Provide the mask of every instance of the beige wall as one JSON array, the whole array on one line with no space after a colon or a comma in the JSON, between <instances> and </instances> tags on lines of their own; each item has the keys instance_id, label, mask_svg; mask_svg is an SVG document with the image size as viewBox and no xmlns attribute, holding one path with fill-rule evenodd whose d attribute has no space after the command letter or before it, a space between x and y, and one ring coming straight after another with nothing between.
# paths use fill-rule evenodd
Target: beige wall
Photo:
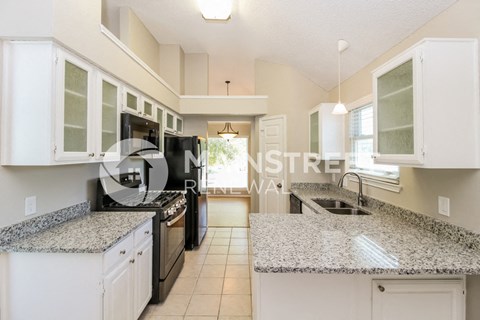
<instances>
[{"instance_id":1,"label":"beige wall","mask_svg":"<svg viewBox=\"0 0 480 320\"><path fill-rule=\"evenodd\" d=\"M441 219L480 233L480 170L448 170L400 168L400 182L403 188L399 194L368 187L366 193L372 196L402 207L416 211ZM346 81L342 83L342 101L350 103L372 93L372 84L371 71L425 37L480 37L480 2L476 0L459 0L457 3L429 22L406 39L384 54L376 59L369 65ZM438 214L438 196L450 197L451 217L445 217ZM335 101L337 97L336 88L330 92L330 100ZM355 189L357 185L352 185L351 188Z\"/></svg>"},{"instance_id":2,"label":"beige wall","mask_svg":"<svg viewBox=\"0 0 480 320\"><path fill-rule=\"evenodd\" d=\"M174 44L160 44L160 63L159 68L161 77L180 94L184 94L184 76L185 55L183 50L180 45Z\"/></svg>"},{"instance_id":3,"label":"beige wall","mask_svg":"<svg viewBox=\"0 0 480 320\"><path fill-rule=\"evenodd\" d=\"M209 95L227 95L227 86L225 82L227 80L232 81L229 85L229 95L255 95L255 67L250 57L245 57L244 61L237 61L233 65L228 57L220 57L209 55Z\"/></svg>"},{"instance_id":4,"label":"beige wall","mask_svg":"<svg viewBox=\"0 0 480 320\"><path fill-rule=\"evenodd\" d=\"M256 95L268 95L268 115L278 115L283 114L287 116L287 151L305 153L309 151L308 138L309 140L308 115L309 111L318 104L322 102L328 102L328 95L324 90L293 68L285 65L270 63L265 61L257 60L255 66L255 77ZM295 167L295 173L289 174L289 183L294 182L324 182L330 180L330 175L312 173L312 169L307 173L303 173L303 160L296 158ZM323 171L322 163L320 167Z\"/></svg>"},{"instance_id":5,"label":"beige wall","mask_svg":"<svg viewBox=\"0 0 480 320\"><path fill-rule=\"evenodd\" d=\"M189 54L185 54L185 73L184 77L185 83L185 95L208 95L209 77L209 58L208 54L204 53L191 53Z\"/></svg>"},{"instance_id":6,"label":"beige wall","mask_svg":"<svg viewBox=\"0 0 480 320\"><path fill-rule=\"evenodd\" d=\"M121 7L119 11L120 18L119 21L119 30L120 40L124 43L140 58L151 68L157 73L159 73L159 44L150 32L130 8L126 7Z\"/></svg>"}]
</instances>

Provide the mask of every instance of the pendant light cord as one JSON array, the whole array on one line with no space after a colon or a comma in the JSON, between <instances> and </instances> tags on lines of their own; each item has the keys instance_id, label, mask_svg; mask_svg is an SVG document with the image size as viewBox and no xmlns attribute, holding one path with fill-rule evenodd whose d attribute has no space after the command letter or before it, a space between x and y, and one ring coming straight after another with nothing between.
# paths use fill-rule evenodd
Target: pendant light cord
<instances>
[{"instance_id":1,"label":"pendant light cord","mask_svg":"<svg viewBox=\"0 0 480 320\"><path fill-rule=\"evenodd\" d=\"M341 67L341 52L342 51L338 50L338 103L341 103L341 83L340 79Z\"/></svg>"}]
</instances>

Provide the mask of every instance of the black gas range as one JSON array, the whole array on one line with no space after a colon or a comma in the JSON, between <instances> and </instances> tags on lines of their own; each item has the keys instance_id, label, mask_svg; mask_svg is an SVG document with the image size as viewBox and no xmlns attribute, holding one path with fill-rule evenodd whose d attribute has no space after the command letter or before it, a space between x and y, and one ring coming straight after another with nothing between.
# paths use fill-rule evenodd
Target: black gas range
<instances>
[{"instance_id":1,"label":"black gas range","mask_svg":"<svg viewBox=\"0 0 480 320\"><path fill-rule=\"evenodd\" d=\"M186 201L184 192L178 191L169 191L143 190L139 184L131 184L121 190L110 194L105 191L104 184L100 178L97 184L97 210L102 211L155 211L156 215L153 219L153 262L152 285L152 298L150 303L158 303L164 301L183 267L184 262Z\"/></svg>"}]
</instances>

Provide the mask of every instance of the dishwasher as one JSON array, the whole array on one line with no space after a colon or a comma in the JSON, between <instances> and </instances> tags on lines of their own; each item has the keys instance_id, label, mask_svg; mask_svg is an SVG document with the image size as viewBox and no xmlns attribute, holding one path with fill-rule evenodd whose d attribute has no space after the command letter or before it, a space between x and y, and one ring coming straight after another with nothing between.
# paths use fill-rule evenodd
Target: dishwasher
<instances>
[{"instance_id":1,"label":"dishwasher","mask_svg":"<svg viewBox=\"0 0 480 320\"><path fill-rule=\"evenodd\" d=\"M292 194L290 194L290 213L293 214L301 214L302 212L302 204L301 200L294 195Z\"/></svg>"}]
</instances>

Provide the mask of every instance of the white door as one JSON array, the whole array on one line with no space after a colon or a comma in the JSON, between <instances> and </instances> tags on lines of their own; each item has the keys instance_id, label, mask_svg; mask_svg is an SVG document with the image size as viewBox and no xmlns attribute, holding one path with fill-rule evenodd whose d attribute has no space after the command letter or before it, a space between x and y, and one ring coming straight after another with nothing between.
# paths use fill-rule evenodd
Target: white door
<instances>
[{"instance_id":1,"label":"white door","mask_svg":"<svg viewBox=\"0 0 480 320\"><path fill-rule=\"evenodd\" d=\"M260 192L259 196L260 212L265 213L286 213L287 194L285 190L286 179L285 162L284 152L286 151L286 115L280 115L278 116L264 117L260 119L260 147L262 170L260 177Z\"/></svg>"},{"instance_id":2,"label":"white door","mask_svg":"<svg viewBox=\"0 0 480 320\"><path fill-rule=\"evenodd\" d=\"M372 315L372 320L425 320L429 319L442 320L463 320L465 299L462 280L373 280Z\"/></svg>"},{"instance_id":3,"label":"white door","mask_svg":"<svg viewBox=\"0 0 480 320\"><path fill-rule=\"evenodd\" d=\"M151 297L152 293L152 237L150 237L141 247L135 250L136 256L134 265L135 283L134 307L135 313L135 319L138 319L141 314L147 305Z\"/></svg>"}]
</instances>

